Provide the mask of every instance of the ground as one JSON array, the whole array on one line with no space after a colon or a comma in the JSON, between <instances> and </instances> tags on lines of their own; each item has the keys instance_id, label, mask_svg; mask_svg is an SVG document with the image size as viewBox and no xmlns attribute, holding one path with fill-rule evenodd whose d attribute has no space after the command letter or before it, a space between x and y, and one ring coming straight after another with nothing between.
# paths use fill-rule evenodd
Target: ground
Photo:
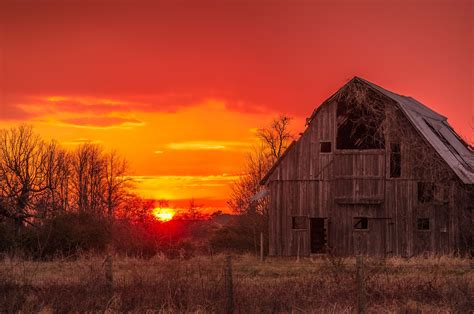
<instances>
[{"instance_id":1,"label":"ground","mask_svg":"<svg viewBox=\"0 0 474 314\"><path fill-rule=\"evenodd\" d=\"M44 262L38 262L7 258L0 262L0 312L68 312L73 311L150 312L222 312L226 309L225 258L222 254L217 256L197 257L186 260L170 260L159 256L149 259L131 258L112 256L113 288L108 288L105 277L106 264L103 256L84 256L74 259L61 259ZM294 258L282 259L270 258L262 263L257 258L247 255L232 255L232 265L234 305L235 312L316 312L347 313L357 311L358 305L355 259L330 257L304 258L297 262ZM397 258L379 259L364 258L363 269L367 312L470 312L474 310L473 296L474 286L474 265L471 259L441 256L406 259Z\"/></svg>"}]
</instances>

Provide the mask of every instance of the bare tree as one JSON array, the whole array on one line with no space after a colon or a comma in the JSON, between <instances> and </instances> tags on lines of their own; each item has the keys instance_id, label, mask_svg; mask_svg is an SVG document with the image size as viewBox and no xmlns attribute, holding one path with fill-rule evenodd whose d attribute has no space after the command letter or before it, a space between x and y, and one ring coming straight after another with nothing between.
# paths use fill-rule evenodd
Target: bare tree
<instances>
[{"instance_id":1,"label":"bare tree","mask_svg":"<svg viewBox=\"0 0 474 314\"><path fill-rule=\"evenodd\" d=\"M272 121L269 126L258 130L257 134L260 141L259 145L257 146L248 154L243 174L231 187L231 196L228 203L231 208L240 213L252 211L267 216L267 206L268 200L265 198L253 202L252 198L260 189L260 182L269 170L275 161L280 158L293 139L294 137L292 133L289 129L289 124L292 118L282 115Z\"/></svg>"},{"instance_id":2,"label":"bare tree","mask_svg":"<svg viewBox=\"0 0 474 314\"><path fill-rule=\"evenodd\" d=\"M243 213L252 210L256 211L261 214L266 215L267 205L266 199L258 202L253 202L252 198L260 189L260 182L272 165L271 160L265 152L265 147L261 142L260 146L254 148L247 156L244 173L235 183L231 185L231 196L228 204L235 212Z\"/></svg>"},{"instance_id":3,"label":"bare tree","mask_svg":"<svg viewBox=\"0 0 474 314\"><path fill-rule=\"evenodd\" d=\"M185 219L195 220L199 220L204 218L204 216L201 212L202 207L203 205L196 202L194 198L193 198L189 201L189 205L186 212L182 215Z\"/></svg>"},{"instance_id":4,"label":"bare tree","mask_svg":"<svg viewBox=\"0 0 474 314\"><path fill-rule=\"evenodd\" d=\"M103 199L105 192L104 186L105 178L104 172L105 166L102 148L97 145L87 143L80 146L74 151L72 159L72 185L77 209L80 211L85 211L100 215L103 213L102 209Z\"/></svg>"},{"instance_id":5,"label":"bare tree","mask_svg":"<svg viewBox=\"0 0 474 314\"><path fill-rule=\"evenodd\" d=\"M241 217L250 220L252 225L252 232L254 247L256 254L258 249L257 239L260 232L266 233L268 222L268 197L262 197L257 200L253 198L261 189L260 183L263 178L277 159L280 158L293 139L293 135L289 129L290 118L286 116L280 116L272 121L269 126L258 130L257 134L260 142L247 156L243 175L231 185L231 194L228 203L231 208L242 215Z\"/></svg>"},{"instance_id":6,"label":"bare tree","mask_svg":"<svg viewBox=\"0 0 474 314\"><path fill-rule=\"evenodd\" d=\"M124 158L120 157L116 151L113 151L105 155L105 182L106 186L105 191L105 197L107 213L110 219L114 216L114 211L126 197L126 188L130 186L132 180L127 175L129 167L127 162Z\"/></svg>"},{"instance_id":7,"label":"bare tree","mask_svg":"<svg viewBox=\"0 0 474 314\"><path fill-rule=\"evenodd\" d=\"M25 223L30 222L30 218L38 218L38 214L35 210L34 204L45 190L49 188L46 171L47 167L47 161L46 145L33 131L31 126L25 125L0 131L0 195L3 205L0 214L5 217L13 220L17 231Z\"/></svg>"},{"instance_id":8,"label":"bare tree","mask_svg":"<svg viewBox=\"0 0 474 314\"><path fill-rule=\"evenodd\" d=\"M44 217L47 217L51 213L63 212L67 210L69 205L69 185L71 173L70 168L70 154L56 144L54 141L46 146L45 152L46 156L45 161L45 167L47 184L47 188L45 192L43 209L44 211Z\"/></svg>"},{"instance_id":9,"label":"bare tree","mask_svg":"<svg viewBox=\"0 0 474 314\"><path fill-rule=\"evenodd\" d=\"M142 198L135 194L131 193L126 193L123 198L122 204L115 209L114 210L114 217L120 219L127 220L131 222L138 223L144 223L156 220L155 219L152 214L152 211L155 206L155 200L147 200Z\"/></svg>"},{"instance_id":10,"label":"bare tree","mask_svg":"<svg viewBox=\"0 0 474 314\"><path fill-rule=\"evenodd\" d=\"M273 120L269 127L263 128L258 130L257 134L263 145L262 146L265 152L267 152L272 162L276 161L283 153L293 139L293 135L289 129L289 125L291 121L290 117L283 115Z\"/></svg>"},{"instance_id":11,"label":"bare tree","mask_svg":"<svg viewBox=\"0 0 474 314\"><path fill-rule=\"evenodd\" d=\"M68 211L70 206L70 195L72 176L72 157L70 153L62 149L57 152L56 157L56 169L55 173L56 177L56 186L57 202L59 207L61 211Z\"/></svg>"},{"instance_id":12,"label":"bare tree","mask_svg":"<svg viewBox=\"0 0 474 314\"><path fill-rule=\"evenodd\" d=\"M80 211L86 211L98 215L106 215L110 218L114 217L115 212L120 205L124 202L127 195L127 191L131 184L131 178L127 176L129 167L127 161L119 155L115 150L108 153L104 152L101 146L93 144L87 143L78 147L72 154L72 191L74 196L76 208Z\"/></svg>"}]
</instances>

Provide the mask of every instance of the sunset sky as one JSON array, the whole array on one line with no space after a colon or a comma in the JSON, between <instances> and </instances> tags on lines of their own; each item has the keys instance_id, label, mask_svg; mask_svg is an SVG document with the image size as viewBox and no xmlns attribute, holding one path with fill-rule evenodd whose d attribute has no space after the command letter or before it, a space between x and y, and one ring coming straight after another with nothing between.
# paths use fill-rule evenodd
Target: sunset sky
<instances>
[{"instance_id":1,"label":"sunset sky","mask_svg":"<svg viewBox=\"0 0 474 314\"><path fill-rule=\"evenodd\" d=\"M0 129L28 121L46 139L55 139L67 148L87 141L101 144L108 149L116 149L130 161L138 192L144 197L170 200L174 206L185 206L191 197L207 207L224 209L230 183L241 173L245 154L256 141L255 131L280 114L292 115L294 131L302 131L305 119L318 105L354 76L360 76L390 90L414 97L449 118L449 122L463 136L472 141L474 122L473 89L474 1L144 1L17 1L1 0L0 5Z\"/></svg>"}]
</instances>

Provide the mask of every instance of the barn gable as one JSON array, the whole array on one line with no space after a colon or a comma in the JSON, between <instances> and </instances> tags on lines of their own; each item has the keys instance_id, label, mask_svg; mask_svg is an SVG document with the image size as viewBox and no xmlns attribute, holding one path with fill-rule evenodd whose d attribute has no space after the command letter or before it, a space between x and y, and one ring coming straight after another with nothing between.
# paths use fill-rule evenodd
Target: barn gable
<instances>
[{"instance_id":1,"label":"barn gable","mask_svg":"<svg viewBox=\"0 0 474 314\"><path fill-rule=\"evenodd\" d=\"M437 113L411 97L399 95L363 79L355 76L354 78L314 110L307 124L311 122L319 111L330 103L344 87L351 83L356 82L365 84L373 90L394 101L416 129L437 152L463 183L468 184L474 184L474 154L471 147L461 139L461 138L452 128L447 121L447 118ZM294 148L297 141L291 144L287 150L273 166L261 181L262 186L266 184L275 170L286 157L290 150Z\"/></svg>"}]
</instances>

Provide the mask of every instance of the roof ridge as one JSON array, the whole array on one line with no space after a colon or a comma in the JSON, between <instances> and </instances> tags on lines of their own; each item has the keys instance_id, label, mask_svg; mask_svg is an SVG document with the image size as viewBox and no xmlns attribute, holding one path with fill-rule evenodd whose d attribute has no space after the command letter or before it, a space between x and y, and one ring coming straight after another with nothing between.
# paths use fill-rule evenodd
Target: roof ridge
<instances>
[{"instance_id":1,"label":"roof ridge","mask_svg":"<svg viewBox=\"0 0 474 314\"><path fill-rule=\"evenodd\" d=\"M429 107L425 105L413 97L396 93L390 90L384 88L363 78L355 76L354 79L357 79L364 83L370 87L382 93L386 96L390 98L398 103L402 106L407 107L406 109L412 110L417 112L422 115L427 116L434 119L436 118L440 120L447 120L447 117L435 111ZM407 102L402 100L409 100Z\"/></svg>"}]
</instances>

